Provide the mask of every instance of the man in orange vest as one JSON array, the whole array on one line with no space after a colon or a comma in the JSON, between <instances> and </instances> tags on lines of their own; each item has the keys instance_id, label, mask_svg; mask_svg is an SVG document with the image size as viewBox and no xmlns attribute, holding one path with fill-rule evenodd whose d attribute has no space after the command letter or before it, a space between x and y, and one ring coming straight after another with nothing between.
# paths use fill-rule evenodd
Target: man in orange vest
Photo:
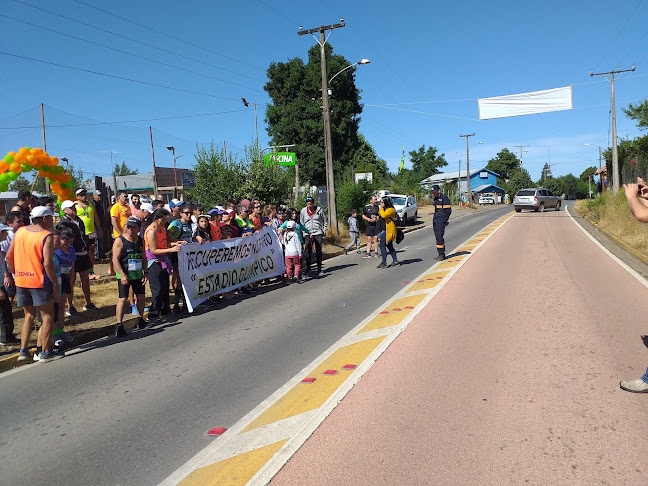
<instances>
[{"instance_id":1,"label":"man in orange vest","mask_svg":"<svg viewBox=\"0 0 648 486\"><path fill-rule=\"evenodd\" d=\"M51 341L54 322L54 303L59 301L60 292L54 265L54 247L50 232L55 214L48 208L44 206L38 206L33 209L30 214L33 224L20 228L16 233L8 250L6 257L7 263L15 276L17 306L24 308L24 317L21 334L21 345L18 361L29 360L33 359L28 349L29 341L37 308L40 312L42 320L41 333L41 341L43 345L43 351L40 356L40 363L48 362L62 357L63 353L53 351Z\"/></svg>"}]
</instances>

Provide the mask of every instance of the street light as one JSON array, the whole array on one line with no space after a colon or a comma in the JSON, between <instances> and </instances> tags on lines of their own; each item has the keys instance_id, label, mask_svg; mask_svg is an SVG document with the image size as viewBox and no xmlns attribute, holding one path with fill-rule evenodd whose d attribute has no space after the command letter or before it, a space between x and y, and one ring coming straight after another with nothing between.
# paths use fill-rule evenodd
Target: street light
<instances>
[{"instance_id":1,"label":"street light","mask_svg":"<svg viewBox=\"0 0 648 486\"><path fill-rule=\"evenodd\" d=\"M259 156L258 135L257 113L257 106L255 103L249 102L244 98L242 96L241 99L245 107L249 107L249 105L253 105L254 108L255 124L256 148L257 156Z\"/></svg>"},{"instance_id":2,"label":"street light","mask_svg":"<svg viewBox=\"0 0 648 486\"><path fill-rule=\"evenodd\" d=\"M174 198L177 198L177 187L178 183L177 178L177 172L176 163L175 148L172 146L167 146L166 148L171 151L172 151L173 155L174 176Z\"/></svg>"},{"instance_id":3,"label":"street light","mask_svg":"<svg viewBox=\"0 0 648 486\"><path fill-rule=\"evenodd\" d=\"M346 67L334 75L328 82L330 84L335 77L341 73L354 66L358 65L362 65L369 64L371 60L367 59L361 59L361 60Z\"/></svg>"},{"instance_id":4,"label":"street light","mask_svg":"<svg viewBox=\"0 0 648 486\"><path fill-rule=\"evenodd\" d=\"M601 146L597 144L594 144L586 143L583 145L588 146L593 146L598 147L599 157L599 173L601 181L601 192L605 192L605 185L603 182L604 179L601 171L602 167L602 159Z\"/></svg>"}]
</instances>

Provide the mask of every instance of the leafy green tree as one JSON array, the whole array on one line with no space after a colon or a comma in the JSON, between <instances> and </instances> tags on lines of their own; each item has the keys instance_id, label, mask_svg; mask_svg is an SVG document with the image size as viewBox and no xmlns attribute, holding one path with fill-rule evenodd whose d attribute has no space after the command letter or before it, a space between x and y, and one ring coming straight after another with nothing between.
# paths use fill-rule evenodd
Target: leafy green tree
<instances>
[{"instance_id":1,"label":"leafy green tree","mask_svg":"<svg viewBox=\"0 0 648 486\"><path fill-rule=\"evenodd\" d=\"M392 175L390 190L392 193L399 194L414 194L420 192L420 180L419 173L409 169L404 169L396 174Z\"/></svg>"},{"instance_id":2,"label":"leafy green tree","mask_svg":"<svg viewBox=\"0 0 648 486\"><path fill-rule=\"evenodd\" d=\"M375 150L362 134L358 134L359 143L354 151L353 158L353 171L356 173L373 173L374 181L378 183L384 181L388 178L388 168L385 160L378 157ZM341 183L345 180L351 179L351 168L344 175L339 182Z\"/></svg>"},{"instance_id":3,"label":"leafy green tree","mask_svg":"<svg viewBox=\"0 0 648 486\"><path fill-rule=\"evenodd\" d=\"M226 158L222 149L216 149L213 143L207 148L201 146L197 146L196 163L193 168L197 186L186 192L191 200L198 201L207 206L223 205L229 198L238 201L245 197L244 184L246 180L247 166L231 153Z\"/></svg>"},{"instance_id":4,"label":"leafy green tree","mask_svg":"<svg viewBox=\"0 0 648 486\"><path fill-rule=\"evenodd\" d=\"M365 228L365 222L360 216L365 205L368 204L370 196L378 187L367 180L361 180L356 184L350 179L341 183L337 188L338 217L340 221L346 223L352 209L357 209L359 216L357 218L361 228Z\"/></svg>"},{"instance_id":5,"label":"leafy green tree","mask_svg":"<svg viewBox=\"0 0 648 486\"><path fill-rule=\"evenodd\" d=\"M623 108L624 113L631 119L636 121L639 128L644 129L648 129L648 99L644 99L641 103L634 105L632 103L628 105L628 108Z\"/></svg>"},{"instance_id":6,"label":"leafy green tree","mask_svg":"<svg viewBox=\"0 0 648 486\"><path fill-rule=\"evenodd\" d=\"M9 189L10 191L31 190L31 185L32 183L25 178L23 174L19 175L17 179L11 183Z\"/></svg>"},{"instance_id":7,"label":"leafy green tree","mask_svg":"<svg viewBox=\"0 0 648 486\"><path fill-rule=\"evenodd\" d=\"M584 170L579 177L581 181L587 182L591 176L593 178L597 170L597 168L593 166Z\"/></svg>"},{"instance_id":8,"label":"leafy green tree","mask_svg":"<svg viewBox=\"0 0 648 486\"><path fill-rule=\"evenodd\" d=\"M266 163L257 156L255 145L245 150L247 164L245 164L246 174L245 181L242 188L245 196L259 199L262 204L272 203L281 204L290 198L294 184L294 168L282 166L274 163Z\"/></svg>"},{"instance_id":9,"label":"leafy green tree","mask_svg":"<svg viewBox=\"0 0 648 486\"><path fill-rule=\"evenodd\" d=\"M496 157L489 160L486 166L487 169L496 173L499 174L498 181L498 185L511 178L513 172L520 169L520 160L511 152L507 148L503 148L497 155Z\"/></svg>"},{"instance_id":10,"label":"leafy green tree","mask_svg":"<svg viewBox=\"0 0 648 486\"><path fill-rule=\"evenodd\" d=\"M516 169L509 174L509 178L506 189L508 190L507 192L512 196L516 194L520 189L535 187L535 185L531 179L530 175L526 169Z\"/></svg>"},{"instance_id":11,"label":"leafy green tree","mask_svg":"<svg viewBox=\"0 0 648 486\"><path fill-rule=\"evenodd\" d=\"M322 185L326 182L325 169L324 144L321 92L321 70L320 47L316 45L308 50L308 59L306 63L300 58L293 58L286 62L272 62L267 71L268 81L264 87L273 102L267 107L265 120L272 145L296 144L295 151L300 162L300 180L307 181L312 185ZM335 174L348 173L345 169L352 166L354 153L361 144L358 135L359 114L363 111L360 102L360 92L355 85L355 67L347 70L337 76L330 85L331 133ZM332 46L328 42L325 47L329 77L352 64L341 55L334 55Z\"/></svg>"},{"instance_id":12,"label":"leafy green tree","mask_svg":"<svg viewBox=\"0 0 648 486\"><path fill-rule=\"evenodd\" d=\"M429 146L426 150L425 144L415 150L409 152L412 169L419 181L436 174L440 173L440 168L447 166L448 164L445 158L445 154L437 155L438 148Z\"/></svg>"},{"instance_id":13,"label":"leafy green tree","mask_svg":"<svg viewBox=\"0 0 648 486\"><path fill-rule=\"evenodd\" d=\"M129 168L124 160L121 165L116 163L114 169L115 175L120 176L136 175L140 172L138 170Z\"/></svg>"}]
</instances>

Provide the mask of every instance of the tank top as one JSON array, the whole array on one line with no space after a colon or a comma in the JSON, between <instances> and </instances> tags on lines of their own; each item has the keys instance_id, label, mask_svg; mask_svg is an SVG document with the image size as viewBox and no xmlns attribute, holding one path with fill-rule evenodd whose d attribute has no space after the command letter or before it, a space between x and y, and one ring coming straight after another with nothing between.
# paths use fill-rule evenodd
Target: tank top
<instances>
[{"instance_id":1,"label":"tank top","mask_svg":"<svg viewBox=\"0 0 648 486\"><path fill-rule=\"evenodd\" d=\"M161 231L157 231L152 225L147 228L145 235L145 249L147 253L147 259L157 259L157 257L152 254L151 251L147 236L150 231L154 231L156 239L156 243L157 249L164 249L168 248L167 241L166 232L164 228L161 228Z\"/></svg>"},{"instance_id":2,"label":"tank top","mask_svg":"<svg viewBox=\"0 0 648 486\"><path fill-rule=\"evenodd\" d=\"M75 204L76 210L78 216L83 222L85 226L85 234L89 235L95 232L95 210L93 204L89 202L88 207L84 209L79 203Z\"/></svg>"},{"instance_id":3,"label":"tank top","mask_svg":"<svg viewBox=\"0 0 648 486\"><path fill-rule=\"evenodd\" d=\"M128 280L141 280L143 277L143 258L142 260L143 247L141 238L137 237L135 242L128 241L125 237L120 236L123 246L119 258L120 265L125 272ZM119 272L116 272L117 279L121 279Z\"/></svg>"},{"instance_id":4,"label":"tank top","mask_svg":"<svg viewBox=\"0 0 648 486\"><path fill-rule=\"evenodd\" d=\"M29 230L28 227L22 227L18 229L14 238L14 258L15 282L16 286L23 288L42 288L50 281L45 274L43 263L43 250L46 238L52 234L46 229L34 230Z\"/></svg>"}]
</instances>

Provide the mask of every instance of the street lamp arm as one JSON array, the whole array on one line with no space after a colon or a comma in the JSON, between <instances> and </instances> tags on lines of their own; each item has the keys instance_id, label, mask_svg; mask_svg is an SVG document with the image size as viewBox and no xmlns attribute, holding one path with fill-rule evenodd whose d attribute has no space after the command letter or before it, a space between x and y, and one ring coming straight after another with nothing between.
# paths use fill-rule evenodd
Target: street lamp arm
<instances>
[{"instance_id":1,"label":"street lamp arm","mask_svg":"<svg viewBox=\"0 0 648 486\"><path fill-rule=\"evenodd\" d=\"M357 65L362 64L368 64L370 60L366 59L362 59L361 61L354 63L346 67L334 75L328 82L330 84L334 78L346 70Z\"/></svg>"}]
</instances>

